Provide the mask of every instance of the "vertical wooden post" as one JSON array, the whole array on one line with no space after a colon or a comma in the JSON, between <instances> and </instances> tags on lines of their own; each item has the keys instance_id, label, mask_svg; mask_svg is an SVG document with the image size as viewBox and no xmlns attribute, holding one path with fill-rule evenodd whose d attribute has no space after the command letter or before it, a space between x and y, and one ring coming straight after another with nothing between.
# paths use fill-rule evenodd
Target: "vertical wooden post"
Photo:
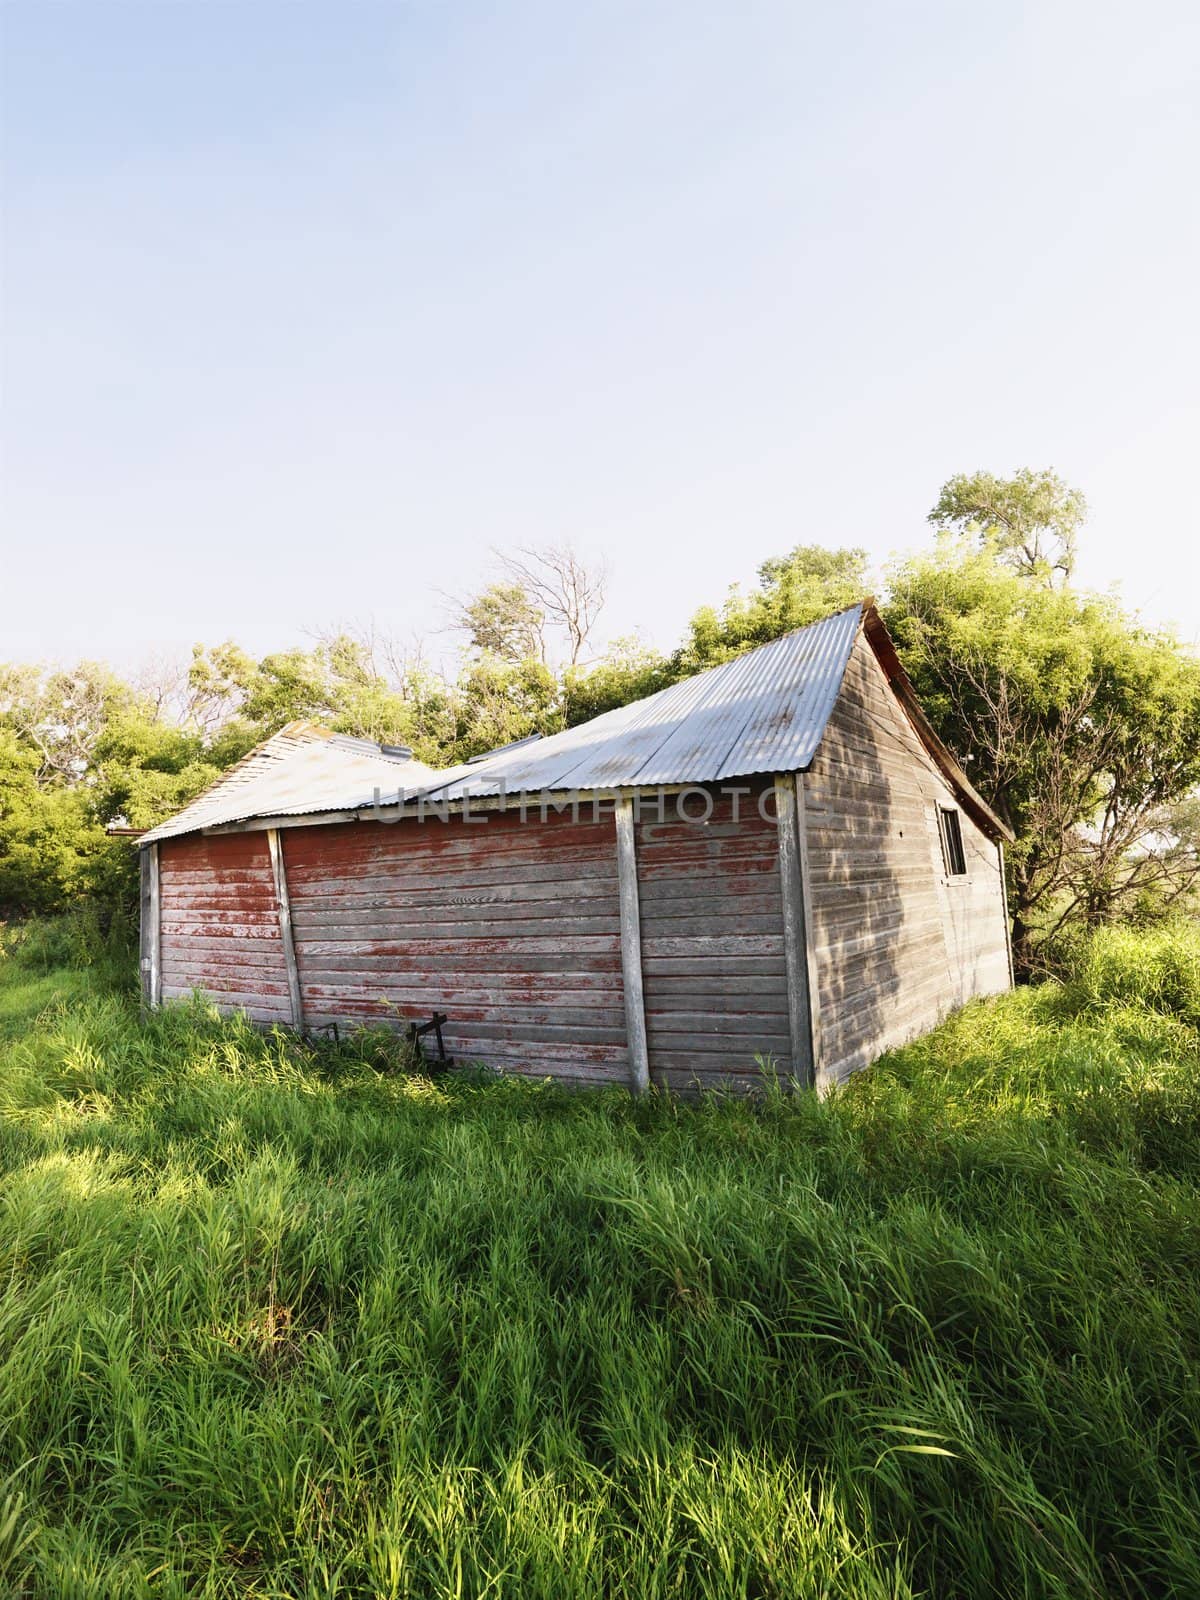
<instances>
[{"instance_id":1,"label":"vertical wooden post","mask_svg":"<svg viewBox=\"0 0 1200 1600\"><path fill-rule=\"evenodd\" d=\"M796 801L796 820L801 887L801 901L804 919L804 945L806 976L806 993L809 1018L814 1085L821 1094L827 1092L836 1082L826 1074L822 1058L821 1031L821 999L814 924L812 910L814 902L810 876L806 786L807 778L803 772L793 776Z\"/></svg>"},{"instance_id":2,"label":"vertical wooden post","mask_svg":"<svg viewBox=\"0 0 1200 1600\"><path fill-rule=\"evenodd\" d=\"M640 913L637 874L633 803L629 796L618 796L615 807L622 969L631 1087L634 1093L644 1093L650 1086L649 1063L641 957Z\"/></svg>"},{"instance_id":3,"label":"vertical wooden post","mask_svg":"<svg viewBox=\"0 0 1200 1600\"><path fill-rule=\"evenodd\" d=\"M780 774L775 779L779 864L784 916L784 933L789 1009L789 1030L792 1043L794 1071L802 1083L823 1090L829 1087L821 1072L819 1042L819 991L809 912L811 893L809 881L803 775Z\"/></svg>"},{"instance_id":4,"label":"vertical wooden post","mask_svg":"<svg viewBox=\"0 0 1200 1600\"><path fill-rule=\"evenodd\" d=\"M161 1002L161 904L159 847L157 842L140 849L140 972L143 1011L157 1008Z\"/></svg>"},{"instance_id":5,"label":"vertical wooden post","mask_svg":"<svg viewBox=\"0 0 1200 1600\"><path fill-rule=\"evenodd\" d=\"M277 900L278 916L287 977L292 1023L297 1031L303 1030L303 1008L284 860L278 829L267 829L267 838Z\"/></svg>"},{"instance_id":6,"label":"vertical wooden post","mask_svg":"<svg viewBox=\"0 0 1200 1600\"><path fill-rule=\"evenodd\" d=\"M1004 847L1002 840L997 842L1000 877L1001 904L1005 935L1008 971L1010 988L1015 987L1015 975L1011 931L1011 920L1009 915Z\"/></svg>"}]
</instances>

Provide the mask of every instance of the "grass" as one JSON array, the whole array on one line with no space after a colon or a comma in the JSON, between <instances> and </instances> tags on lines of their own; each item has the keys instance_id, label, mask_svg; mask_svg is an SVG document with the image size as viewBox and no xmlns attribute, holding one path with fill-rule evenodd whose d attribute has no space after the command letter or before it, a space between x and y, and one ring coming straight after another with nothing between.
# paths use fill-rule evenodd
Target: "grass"
<instances>
[{"instance_id":1,"label":"grass","mask_svg":"<svg viewBox=\"0 0 1200 1600\"><path fill-rule=\"evenodd\" d=\"M1093 977L973 1007L822 1104L769 1091L761 1103L568 1096L541 1084L383 1075L377 1037L315 1049L183 1006L140 1026L133 1003L104 969L55 969L54 950L25 948L0 962L0 1592L34 1596L599 1597L705 1597L1179 1596L1200 1594L1200 1065L1186 981L1139 986L1140 955L1096 952Z\"/></svg>"}]
</instances>

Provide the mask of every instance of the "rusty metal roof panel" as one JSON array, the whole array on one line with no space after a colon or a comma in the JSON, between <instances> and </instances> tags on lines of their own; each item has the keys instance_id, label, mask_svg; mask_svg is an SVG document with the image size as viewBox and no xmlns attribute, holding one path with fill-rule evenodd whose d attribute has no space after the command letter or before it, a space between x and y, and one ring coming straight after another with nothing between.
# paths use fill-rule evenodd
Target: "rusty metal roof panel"
<instances>
[{"instance_id":1,"label":"rusty metal roof panel","mask_svg":"<svg viewBox=\"0 0 1200 1600\"><path fill-rule=\"evenodd\" d=\"M385 755L376 743L335 734L310 722L292 723L261 744L195 800L168 821L144 833L139 843L144 845L207 828L267 816L300 815L347 808L356 795L365 795L368 804L377 788L384 799L402 789L413 790L434 781L435 771L419 761L396 755Z\"/></svg>"},{"instance_id":2,"label":"rusty metal roof panel","mask_svg":"<svg viewBox=\"0 0 1200 1600\"><path fill-rule=\"evenodd\" d=\"M860 604L570 730L472 767L470 773L432 784L430 792L444 798L569 789L583 790L715 781L727 777L805 768L813 758L833 707L863 614Z\"/></svg>"}]
</instances>

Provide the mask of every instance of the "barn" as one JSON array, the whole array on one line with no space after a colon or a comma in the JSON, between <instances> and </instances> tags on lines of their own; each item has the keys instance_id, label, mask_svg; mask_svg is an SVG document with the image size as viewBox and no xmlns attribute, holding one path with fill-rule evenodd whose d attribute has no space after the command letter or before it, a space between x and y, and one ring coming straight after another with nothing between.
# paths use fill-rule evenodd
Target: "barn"
<instances>
[{"instance_id":1,"label":"barn","mask_svg":"<svg viewBox=\"0 0 1200 1600\"><path fill-rule=\"evenodd\" d=\"M400 1027L445 1013L445 1045L457 1059L582 1086L752 1087L767 1056L784 1077L824 1090L973 997L1007 989L1012 977L1002 870L1005 829L925 720L879 615L869 600L563 733L523 741L447 771L422 766L410 753L295 723L268 740L194 803L142 837L142 992L151 1006L199 991L259 1022L311 1031L381 1022Z\"/></svg>"}]
</instances>

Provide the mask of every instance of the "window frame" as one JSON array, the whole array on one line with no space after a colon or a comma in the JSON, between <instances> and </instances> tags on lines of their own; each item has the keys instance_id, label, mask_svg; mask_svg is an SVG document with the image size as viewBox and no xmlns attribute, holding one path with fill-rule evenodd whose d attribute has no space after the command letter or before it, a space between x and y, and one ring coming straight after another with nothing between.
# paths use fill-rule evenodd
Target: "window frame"
<instances>
[{"instance_id":1,"label":"window frame","mask_svg":"<svg viewBox=\"0 0 1200 1600\"><path fill-rule=\"evenodd\" d=\"M961 812L958 807L944 805L938 802L938 827L944 874L948 881L963 881L969 877L961 819Z\"/></svg>"}]
</instances>

